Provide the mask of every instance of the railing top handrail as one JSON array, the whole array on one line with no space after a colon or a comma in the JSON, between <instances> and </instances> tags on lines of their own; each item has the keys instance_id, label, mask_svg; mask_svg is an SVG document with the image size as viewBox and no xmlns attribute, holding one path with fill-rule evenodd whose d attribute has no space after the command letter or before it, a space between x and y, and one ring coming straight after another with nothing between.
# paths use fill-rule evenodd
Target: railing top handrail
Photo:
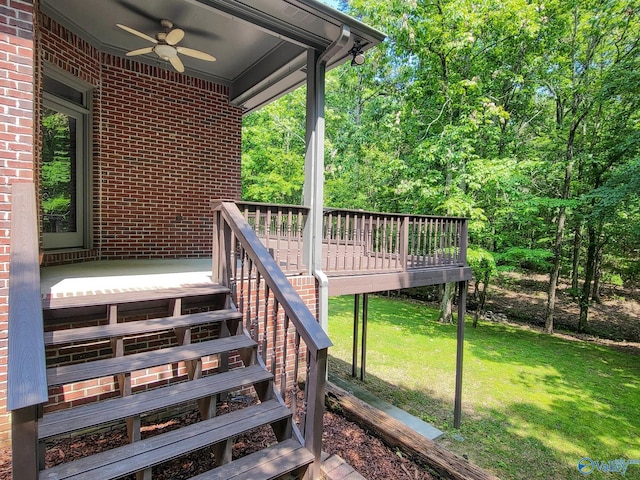
<instances>
[{"instance_id":1,"label":"railing top handrail","mask_svg":"<svg viewBox=\"0 0 640 480\"><path fill-rule=\"evenodd\" d=\"M272 207L284 209L292 209L303 210L308 212L310 209L309 207L300 205L284 204L276 204L257 202L238 201L233 203L237 204L235 205L242 206L266 207L270 208Z\"/></svg>"},{"instance_id":2,"label":"railing top handrail","mask_svg":"<svg viewBox=\"0 0 640 480\"><path fill-rule=\"evenodd\" d=\"M469 220L469 217L442 216L432 215L424 215L405 213L382 212L378 212L355 209L347 209L339 208L325 207L323 210L324 214L339 212L359 214L400 217L414 218L435 219L456 220L454 221Z\"/></svg>"},{"instance_id":3,"label":"railing top handrail","mask_svg":"<svg viewBox=\"0 0 640 480\"><path fill-rule=\"evenodd\" d=\"M214 210L220 210L236 237L240 241L248 255L256 265L281 307L285 311L310 350L315 351L325 349L333 345L327 334L313 316L298 294L245 219L235 203L222 201L213 203Z\"/></svg>"},{"instance_id":4,"label":"railing top handrail","mask_svg":"<svg viewBox=\"0 0 640 480\"><path fill-rule=\"evenodd\" d=\"M41 302L36 198L34 183L17 183L12 185L10 259L8 311L7 406L7 410L11 411L48 402L43 325Z\"/></svg>"},{"instance_id":5,"label":"railing top handrail","mask_svg":"<svg viewBox=\"0 0 640 480\"><path fill-rule=\"evenodd\" d=\"M373 215L400 217L421 218L428 219L463 220L469 220L469 217L446 216L413 214L409 213L385 212L377 212L359 209L348 209L342 208L324 207L323 211L325 215L329 213L339 212L350 213ZM239 206L248 206L257 207L276 208L295 209L309 211L309 207L301 205L285 204L278 204L258 202L240 201L236 201L235 204Z\"/></svg>"}]
</instances>

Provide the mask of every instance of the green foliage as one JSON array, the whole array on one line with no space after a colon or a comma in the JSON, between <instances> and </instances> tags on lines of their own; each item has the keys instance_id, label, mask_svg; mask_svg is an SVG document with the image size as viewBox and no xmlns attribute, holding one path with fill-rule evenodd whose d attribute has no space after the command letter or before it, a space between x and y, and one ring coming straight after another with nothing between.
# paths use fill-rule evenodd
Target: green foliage
<instances>
[{"instance_id":1,"label":"green foliage","mask_svg":"<svg viewBox=\"0 0 640 480\"><path fill-rule=\"evenodd\" d=\"M495 255L498 264L520 269L531 270L542 272L546 272L550 269L551 265L549 261L553 256L551 251L544 249L532 249L517 247L512 247L503 252Z\"/></svg>"},{"instance_id":2,"label":"green foliage","mask_svg":"<svg viewBox=\"0 0 640 480\"><path fill-rule=\"evenodd\" d=\"M487 250L480 248L469 248L467 252L467 261L473 272L474 278L478 281L488 284L493 277L497 274L497 265L494 256Z\"/></svg>"},{"instance_id":3,"label":"green foliage","mask_svg":"<svg viewBox=\"0 0 640 480\"><path fill-rule=\"evenodd\" d=\"M300 204L304 180L305 124L304 116L305 96L304 89L299 89L285 97L246 117L243 124L242 165L242 196L244 200L269 203Z\"/></svg>"},{"instance_id":4,"label":"green foliage","mask_svg":"<svg viewBox=\"0 0 640 480\"><path fill-rule=\"evenodd\" d=\"M326 206L424 214L460 215L470 218L470 243L495 253L500 268L528 268L548 273L561 215L566 213L565 234L559 247L561 272L572 273L572 250L565 239L590 227L596 228L596 251L626 259L606 266L610 273L633 279L640 253L640 107L640 7L635 2L576 0L569 1L487 0L439 0L435 2L396 0L352 0L340 3L342 10L387 33L390 38L368 53L366 63L356 69L347 64L327 74L325 184ZM243 195L246 199L299 204L303 180L305 91L300 89L245 119L243 146ZM584 275L588 241L579 245L578 274Z\"/></svg>"}]
</instances>

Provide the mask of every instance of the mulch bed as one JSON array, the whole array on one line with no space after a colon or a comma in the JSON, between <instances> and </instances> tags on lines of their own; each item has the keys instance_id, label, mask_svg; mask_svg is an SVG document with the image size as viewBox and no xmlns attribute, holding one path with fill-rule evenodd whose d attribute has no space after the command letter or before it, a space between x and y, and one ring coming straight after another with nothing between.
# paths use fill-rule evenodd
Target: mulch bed
<instances>
[{"instance_id":1,"label":"mulch bed","mask_svg":"<svg viewBox=\"0 0 640 480\"><path fill-rule=\"evenodd\" d=\"M343 458L361 474L371 480L390 479L431 480L434 478L426 470L395 451L385 446L381 440L365 431L357 425L332 412L324 412L323 450L330 454L337 454ZM45 462L47 467L126 444L127 440L126 431L123 427L109 431L90 434L57 440L48 446ZM215 459L210 449L205 449L154 468L153 475L154 480L174 480L187 479L215 467ZM252 431L238 438L233 448L233 458L248 454L274 443L276 439L269 427L263 427ZM143 425L143 438L166 432L198 421L199 417L196 409L185 413L176 419L162 423ZM0 450L0 480L11 480L11 451L5 448ZM239 408L249 403L245 398L237 402L224 403L217 409L220 414ZM136 476L128 476L125 480L134 480Z\"/></svg>"}]
</instances>

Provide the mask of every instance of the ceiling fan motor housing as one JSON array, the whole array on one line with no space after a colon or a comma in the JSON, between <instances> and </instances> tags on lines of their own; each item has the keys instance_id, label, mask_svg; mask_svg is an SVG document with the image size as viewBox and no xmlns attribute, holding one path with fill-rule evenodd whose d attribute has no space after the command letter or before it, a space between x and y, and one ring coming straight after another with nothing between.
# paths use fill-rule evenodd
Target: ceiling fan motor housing
<instances>
[{"instance_id":1,"label":"ceiling fan motor housing","mask_svg":"<svg viewBox=\"0 0 640 480\"><path fill-rule=\"evenodd\" d=\"M175 56L176 56L177 52L176 48L172 46L165 44L159 44L154 47L154 52L161 58L166 61Z\"/></svg>"}]
</instances>

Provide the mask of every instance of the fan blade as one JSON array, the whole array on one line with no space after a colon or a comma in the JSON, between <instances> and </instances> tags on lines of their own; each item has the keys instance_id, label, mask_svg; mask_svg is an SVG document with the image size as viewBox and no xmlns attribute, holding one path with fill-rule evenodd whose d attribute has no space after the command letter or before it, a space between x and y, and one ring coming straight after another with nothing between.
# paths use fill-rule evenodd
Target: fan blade
<instances>
[{"instance_id":1,"label":"fan blade","mask_svg":"<svg viewBox=\"0 0 640 480\"><path fill-rule=\"evenodd\" d=\"M125 55L128 56L133 56L146 54L154 52L153 51L154 47L145 47L147 48L143 48L127 52Z\"/></svg>"},{"instance_id":2,"label":"fan blade","mask_svg":"<svg viewBox=\"0 0 640 480\"><path fill-rule=\"evenodd\" d=\"M176 47L177 51L182 54L195 58L202 60L209 61L216 61L215 57L204 52L184 47Z\"/></svg>"},{"instance_id":3,"label":"fan blade","mask_svg":"<svg viewBox=\"0 0 640 480\"><path fill-rule=\"evenodd\" d=\"M166 43L173 46L180 42L184 37L185 33L182 29L177 28L172 30L167 34L165 39Z\"/></svg>"},{"instance_id":4,"label":"fan blade","mask_svg":"<svg viewBox=\"0 0 640 480\"><path fill-rule=\"evenodd\" d=\"M121 24L116 24L118 27L130 33L146 40L155 44L158 43L157 40L145 34L125 25Z\"/></svg>"},{"instance_id":5,"label":"fan blade","mask_svg":"<svg viewBox=\"0 0 640 480\"><path fill-rule=\"evenodd\" d=\"M172 57L169 60L171 64L175 69L177 71L181 73L184 72L185 69L183 64L179 57L176 55Z\"/></svg>"}]
</instances>

